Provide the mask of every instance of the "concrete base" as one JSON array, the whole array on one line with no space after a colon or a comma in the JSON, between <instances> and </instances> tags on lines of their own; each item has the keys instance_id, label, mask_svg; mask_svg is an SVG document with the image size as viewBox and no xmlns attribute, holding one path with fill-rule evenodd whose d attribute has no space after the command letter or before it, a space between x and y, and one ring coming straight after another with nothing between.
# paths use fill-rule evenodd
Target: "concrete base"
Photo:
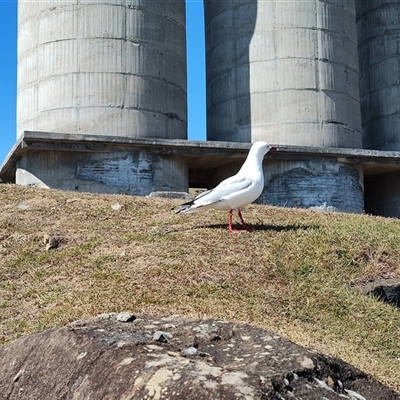
<instances>
[{"instance_id":1,"label":"concrete base","mask_svg":"<svg viewBox=\"0 0 400 400\"><path fill-rule=\"evenodd\" d=\"M37 152L25 155L17 162L16 177L16 184L66 190L100 193L115 193L145 196L157 191L188 192L188 184L187 161L181 157L150 154L143 150L129 151L104 153L70 152L55 151Z\"/></svg>"},{"instance_id":2,"label":"concrete base","mask_svg":"<svg viewBox=\"0 0 400 400\"><path fill-rule=\"evenodd\" d=\"M266 184L263 192L257 202L280 206L304 208L355 213L364 213L364 203L363 172L359 165L352 165L324 160L315 160L307 162L272 162L268 167L265 174Z\"/></svg>"},{"instance_id":3,"label":"concrete base","mask_svg":"<svg viewBox=\"0 0 400 400\"><path fill-rule=\"evenodd\" d=\"M310 208L322 210L358 213L362 213L364 209L363 172L359 165L343 163L325 159L295 162L271 160L267 159L264 163L265 189L255 203L287 207ZM211 186L215 186L219 181L235 173L240 169L241 163L235 163L218 169L213 178Z\"/></svg>"}]
</instances>

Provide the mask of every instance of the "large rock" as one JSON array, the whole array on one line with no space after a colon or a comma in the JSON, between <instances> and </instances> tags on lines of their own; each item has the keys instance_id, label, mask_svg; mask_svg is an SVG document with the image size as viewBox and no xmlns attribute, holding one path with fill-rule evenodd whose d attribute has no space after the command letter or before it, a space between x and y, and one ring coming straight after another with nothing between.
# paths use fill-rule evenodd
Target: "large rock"
<instances>
[{"instance_id":1,"label":"large rock","mask_svg":"<svg viewBox=\"0 0 400 400\"><path fill-rule=\"evenodd\" d=\"M400 308L400 278L393 278L391 279L379 279L368 283L361 287L361 291L366 294L371 295L376 297L380 300L389 304L396 307Z\"/></svg>"},{"instance_id":2,"label":"large rock","mask_svg":"<svg viewBox=\"0 0 400 400\"><path fill-rule=\"evenodd\" d=\"M303 348L275 334L252 326L216 320L186 320L177 316L165 317L142 315L136 316L125 314L105 314L89 320L78 321L61 328L44 331L26 336L0 347L0 398L9 400L16 399L55 399L103 399L186 399L206 400L225 399L319 399L400 399L399 395L384 386L366 374L344 362Z\"/></svg>"}]
</instances>

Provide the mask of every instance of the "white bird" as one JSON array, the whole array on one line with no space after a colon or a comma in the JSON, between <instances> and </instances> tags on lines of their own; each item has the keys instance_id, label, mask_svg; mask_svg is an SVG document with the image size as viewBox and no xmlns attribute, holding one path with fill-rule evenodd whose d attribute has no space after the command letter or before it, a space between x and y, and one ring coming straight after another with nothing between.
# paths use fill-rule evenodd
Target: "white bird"
<instances>
[{"instance_id":1,"label":"white bird","mask_svg":"<svg viewBox=\"0 0 400 400\"><path fill-rule=\"evenodd\" d=\"M237 174L226 179L213 189L201 193L193 200L177 207L177 213L191 213L210 208L221 210L229 210L228 227L230 231L235 233L240 232L232 228L232 220L233 210L237 210L244 229L248 231L253 231L246 224L242 216L241 211L244 207L257 199L263 191L264 185L264 178L262 164L264 156L270 151L278 150L264 141L258 141L253 144L250 150L246 160Z\"/></svg>"}]
</instances>

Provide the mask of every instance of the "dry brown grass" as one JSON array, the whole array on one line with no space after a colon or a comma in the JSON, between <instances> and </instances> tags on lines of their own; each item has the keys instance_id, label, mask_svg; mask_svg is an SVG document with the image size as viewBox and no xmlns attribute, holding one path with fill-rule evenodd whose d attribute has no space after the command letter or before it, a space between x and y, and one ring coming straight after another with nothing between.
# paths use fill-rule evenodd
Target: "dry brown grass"
<instances>
[{"instance_id":1,"label":"dry brown grass","mask_svg":"<svg viewBox=\"0 0 400 400\"><path fill-rule=\"evenodd\" d=\"M189 215L175 215L170 209L180 201L113 195L97 195L27 188L0 184L0 341L5 342L27 333L59 325L105 312L129 310L135 312L174 314L191 317L214 317L250 323L279 333L300 344L337 356L369 373L400 392L400 315L398 310L360 293L356 288L360 283L379 277L398 277L400 273L400 221L363 215L352 215L252 205L245 210L245 218L259 230L251 234L230 234L226 228L227 213L212 211ZM46 251L43 239L44 234L53 234L61 240L57 250ZM116 203L122 206L119 211L111 207Z\"/></svg>"}]
</instances>

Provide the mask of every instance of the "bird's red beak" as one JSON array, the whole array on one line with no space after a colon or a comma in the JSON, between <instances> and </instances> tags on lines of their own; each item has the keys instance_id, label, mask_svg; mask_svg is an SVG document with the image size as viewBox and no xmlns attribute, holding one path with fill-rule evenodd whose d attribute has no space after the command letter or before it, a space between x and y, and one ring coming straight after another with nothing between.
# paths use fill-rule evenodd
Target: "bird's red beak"
<instances>
[{"instance_id":1,"label":"bird's red beak","mask_svg":"<svg viewBox=\"0 0 400 400\"><path fill-rule=\"evenodd\" d=\"M271 146L270 149L270 151L276 151L279 149L275 146Z\"/></svg>"}]
</instances>

